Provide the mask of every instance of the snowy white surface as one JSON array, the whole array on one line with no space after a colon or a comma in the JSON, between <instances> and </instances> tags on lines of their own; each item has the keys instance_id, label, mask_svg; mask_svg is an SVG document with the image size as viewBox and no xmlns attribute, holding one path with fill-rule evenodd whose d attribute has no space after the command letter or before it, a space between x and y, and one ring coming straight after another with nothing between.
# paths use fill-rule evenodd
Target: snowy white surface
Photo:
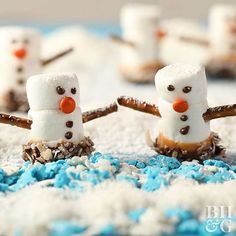
<instances>
[{"instance_id":1,"label":"snowy white surface","mask_svg":"<svg viewBox=\"0 0 236 236\"><path fill-rule=\"evenodd\" d=\"M170 231L174 224L163 218L163 211L170 207L187 207L197 214L205 217L205 206L212 205L235 206L236 181L231 181L220 184L198 184L193 181L179 178L169 187L150 193L137 189L126 183L106 182L94 188L83 194L70 190L60 190L52 188L41 188L39 183L18 192L0 196L0 231L11 236L15 228L21 228L24 235L47 235L50 230L48 222L60 219L70 219L76 221L83 219L84 223L94 222L94 227L90 230L96 230L87 233L91 235L105 222L110 220L118 226L127 230L130 223L124 213L138 206L149 208L138 225L132 228L131 234L158 234L164 229ZM77 73L80 80L82 109L86 111L112 102L120 95L134 96L140 99L156 103L158 96L154 84L146 85L137 85L129 84L121 80L116 70L117 61L116 50L104 40L98 39L79 30L66 29L57 34L65 37L64 44L67 45L73 43L80 38L82 43L78 45L76 52L63 63L59 62L46 70L68 71L73 70ZM95 143L97 151L104 153L109 153L121 159L138 159L145 160L155 154L145 143L145 134L148 129L154 138L158 128L158 118L124 108L119 108L119 112L103 118L84 124L85 132L89 134ZM21 154L21 146L27 139L28 131L0 124L0 166L4 168L10 173L22 165ZM234 103L236 102L236 81L208 81L209 102L211 106ZM212 130L218 132L227 148L227 159L233 163L236 159L236 117L212 121ZM62 44L62 40L58 39L56 33L45 40L45 48L49 48L49 42L53 52L57 45ZM80 48L84 49L83 54L78 53ZM84 62L86 56L89 63ZM93 62L88 60L93 57ZM86 36L90 41L85 40Z\"/></svg>"}]
</instances>

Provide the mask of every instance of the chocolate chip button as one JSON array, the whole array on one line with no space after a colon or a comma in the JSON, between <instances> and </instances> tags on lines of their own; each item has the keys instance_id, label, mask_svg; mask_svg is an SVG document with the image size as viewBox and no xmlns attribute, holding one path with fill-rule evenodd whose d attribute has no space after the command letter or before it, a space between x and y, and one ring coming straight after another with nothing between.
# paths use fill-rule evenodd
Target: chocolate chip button
<instances>
[{"instance_id":1,"label":"chocolate chip button","mask_svg":"<svg viewBox=\"0 0 236 236\"><path fill-rule=\"evenodd\" d=\"M68 121L67 120L66 125L68 128L72 128L73 126L73 121Z\"/></svg>"},{"instance_id":2,"label":"chocolate chip button","mask_svg":"<svg viewBox=\"0 0 236 236\"><path fill-rule=\"evenodd\" d=\"M19 66L18 68L17 66L17 72L19 73L23 72L23 67Z\"/></svg>"},{"instance_id":3,"label":"chocolate chip button","mask_svg":"<svg viewBox=\"0 0 236 236\"><path fill-rule=\"evenodd\" d=\"M70 132L66 132L65 135L66 140L67 139L71 139L73 135L73 133L69 131Z\"/></svg>"},{"instance_id":4,"label":"chocolate chip button","mask_svg":"<svg viewBox=\"0 0 236 236\"><path fill-rule=\"evenodd\" d=\"M19 85L24 85L25 84L25 80L23 79L18 79L17 82Z\"/></svg>"},{"instance_id":5,"label":"chocolate chip button","mask_svg":"<svg viewBox=\"0 0 236 236\"><path fill-rule=\"evenodd\" d=\"M186 115L181 115L180 118L181 121L187 121L188 120L188 116Z\"/></svg>"},{"instance_id":6,"label":"chocolate chip button","mask_svg":"<svg viewBox=\"0 0 236 236\"><path fill-rule=\"evenodd\" d=\"M190 130L190 126L187 126L182 128L181 127L180 132L183 136L184 135L188 134L189 130Z\"/></svg>"}]
</instances>

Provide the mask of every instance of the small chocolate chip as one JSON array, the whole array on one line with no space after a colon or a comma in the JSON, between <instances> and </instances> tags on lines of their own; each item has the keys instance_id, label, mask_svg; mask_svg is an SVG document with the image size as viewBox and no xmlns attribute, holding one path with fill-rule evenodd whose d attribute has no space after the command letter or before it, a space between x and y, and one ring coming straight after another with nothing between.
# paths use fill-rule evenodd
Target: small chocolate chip
<instances>
[{"instance_id":1,"label":"small chocolate chip","mask_svg":"<svg viewBox=\"0 0 236 236\"><path fill-rule=\"evenodd\" d=\"M26 44L30 43L29 42L29 39L24 39L23 43Z\"/></svg>"},{"instance_id":2,"label":"small chocolate chip","mask_svg":"<svg viewBox=\"0 0 236 236\"><path fill-rule=\"evenodd\" d=\"M71 91L72 94L76 94L76 88L72 88Z\"/></svg>"},{"instance_id":3,"label":"small chocolate chip","mask_svg":"<svg viewBox=\"0 0 236 236\"><path fill-rule=\"evenodd\" d=\"M192 87L191 86L187 86L183 88L183 92L185 93L189 93L192 89Z\"/></svg>"},{"instance_id":4,"label":"small chocolate chip","mask_svg":"<svg viewBox=\"0 0 236 236\"><path fill-rule=\"evenodd\" d=\"M56 89L57 93L60 95L64 94L65 93L65 89L60 86L57 86Z\"/></svg>"},{"instance_id":5,"label":"small chocolate chip","mask_svg":"<svg viewBox=\"0 0 236 236\"><path fill-rule=\"evenodd\" d=\"M67 139L71 139L73 135L73 133L69 131L70 132L66 132L65 135L66 140Z\"/></svg>"},{"instance_id":6,"label":"small chocolate chip","mask_svg":"<svg viewBox=\"0 0 236 236\"><path fill-rule=\"evenodd\" d=\"M17 66L17 72L19 73L23 72L23 67L19 66L18 68Z\"/></svg>"},{"instance_id":7,"label":"small chocolate chip","mask_svg":"<svg viewBox=\"0 0 236 236\"><path fill-rule=\"evenodd\" d=\"M180 132L183 136L184 135L188 134L189 130L190 130L190 126L187 126L182 128L181 127Z\"/></svg>"},{"instance_id":8,"label":"small chocolate chip","mask_svg":"<svg viewBox=\"0 0 236 236\"><path fill-rule=\"evenodd\" d=\"M18 43L17 42L17 40L16 39L12 39L11 43L14 44Z\"/></svg>"},{"instance_id":9,"label":"small chocolate chip","mask_svg":"<svg viewBox=\"0 0 236 236\"><path fill-rule=\"evenodd\" d=\"M73 121L68 121L67 120L66 125L68 128L72 128L73 126Z\"/></svg>"},{"instance_id":10,"label":"small chocolate chip","mask_svg":"<svg viewBox=\"0 0 236 236\"><path fill-rule=\"evenodd\" d=\"M172 85L168 85L167 89L170 91L174 91L175 89L176 88Z\"/></svg>"},{"instance_id":11,"label":"small chocolate chip","mask_svg":"<svg viewBox=\"0 0 236 236\"><path fill-rule=\"evenodd\" d=\"M181 115L180 118L181 121L187 121L188 120L188 116L186 115Z\"/></svg>"},{"instance_id":12,"label":"small chocolate chip","mask_svg":"<svg viewBox=\"0 0 236 236\"><path fill-rule=\"evenodd\" d=\"M24 85L25 84L25 80L23 79L18 79L17 82L19 85Z\"/></svg>"}]
</instances>

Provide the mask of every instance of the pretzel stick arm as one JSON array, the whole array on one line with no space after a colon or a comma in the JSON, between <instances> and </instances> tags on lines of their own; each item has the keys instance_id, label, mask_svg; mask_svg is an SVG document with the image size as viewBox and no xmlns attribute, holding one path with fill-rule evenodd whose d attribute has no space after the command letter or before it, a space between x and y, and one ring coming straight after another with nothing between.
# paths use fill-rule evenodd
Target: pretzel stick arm
<instances>
[{"instance_id":1,"label":"pretzel stick arm","mask_svg":"<svg viewBox=\"0 0 236 236\"><path fill-rule=\"evenodd\" d=\"M141 101L138 100L134 98L130 97L122 96L123 97L119 97L117 100L119 104L119 105L123 106L139 111L150 114L160 117L161 117L161 115L157 106L156 105Z\"/></svg>"},{"instance_id":2,"label":"pretzel stick arm","mask_svg":"<svg viewBox=\"0 0 236 236\"><path fill-rule=\"evenodd\" d=\"M53 56L52 57L41 61L43 67L44 66L45 66L57 60L66 55L70 53L75 49L71 48L68 48L70 49L67 49Z\"/></svg>"},{"instance_id":3,"label":"pretzel stick arm","mask_svg":"<svg viewBox=\"0 0 236 236\"><path fill-rule=\"evenodd\" d=\"M32 120L23 118L10 115L2 113L0 113L0 123L6 124L10 125L15 126L26 129L31 129Z\"/></svg>"},{"instance_id":4,"label":"pretzel stick arm","mask_svg":"<svg viewBox=\"0 0 236 236\"><path fill-rule=\"evenodd\" d=\"M117 111L118 109L118 107L116 103L112 103L112 104L103 108L100 108L93 110L85 112L84 111L82 115L83 123L85 123L95 119L102 117Z\"/></svg>"},{"instance_id":5,"label":"pretzel stick arm","mask_svg":"<svg viewBox=\"0 0 236 236\"><path fill-rule=\"evenodd\" d=\"M195 37L185 36L179 36L179 40L187 43L197 44L197 45L205 47L209 47L210 45L209 41L205 40L206 39L201 39L196 37L195 39Z\"/></svg>"},{"instance_id":6,"label":"pretzel stick arm","mask_svg":"<svg viewBox=\"0 0 236 236\"><path fill-rule=\"evenodd\" d=\"M117 35L110 35L111 40L114 42L125 45L133 47L135 47L135 44L133 42L126 40L121 37Z\"/></svg>"},{"instance_id":7,"label":"pretzel stick arm","mask_svg":"<svg viewBox=\"0 0 236 236\"><path fill-rule=\"evenodd\" d=\"M215 119L231 116L236 116L236 104L231 104L233 105L227 105L219 106L211 108L208 109L203 115L203 117L205 121L209 121Z\"/></svg>"}]
</instances>

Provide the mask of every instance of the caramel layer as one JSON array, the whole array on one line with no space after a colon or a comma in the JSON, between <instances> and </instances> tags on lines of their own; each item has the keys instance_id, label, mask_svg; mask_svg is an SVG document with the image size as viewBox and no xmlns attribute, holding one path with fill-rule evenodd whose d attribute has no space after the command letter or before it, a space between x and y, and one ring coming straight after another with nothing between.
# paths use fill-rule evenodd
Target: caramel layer
<instances>
[{"instance_id":1,"label":"caramel layer","mask_svg":"<svg viewBox=\"0 0 236 236\"><path fill-rule=\"evenodd\" d=\"M185 150L188 152L194 152L201 147L207 148L211 146L212 141L212 137L211 136L205 140L201 142L197 143L183 143L175 142L165 137L164 135L160 134L157 139L157 144L159 148L165 148L167 147L171 149L180 149Z\"/></svg>"}]
</instances>

